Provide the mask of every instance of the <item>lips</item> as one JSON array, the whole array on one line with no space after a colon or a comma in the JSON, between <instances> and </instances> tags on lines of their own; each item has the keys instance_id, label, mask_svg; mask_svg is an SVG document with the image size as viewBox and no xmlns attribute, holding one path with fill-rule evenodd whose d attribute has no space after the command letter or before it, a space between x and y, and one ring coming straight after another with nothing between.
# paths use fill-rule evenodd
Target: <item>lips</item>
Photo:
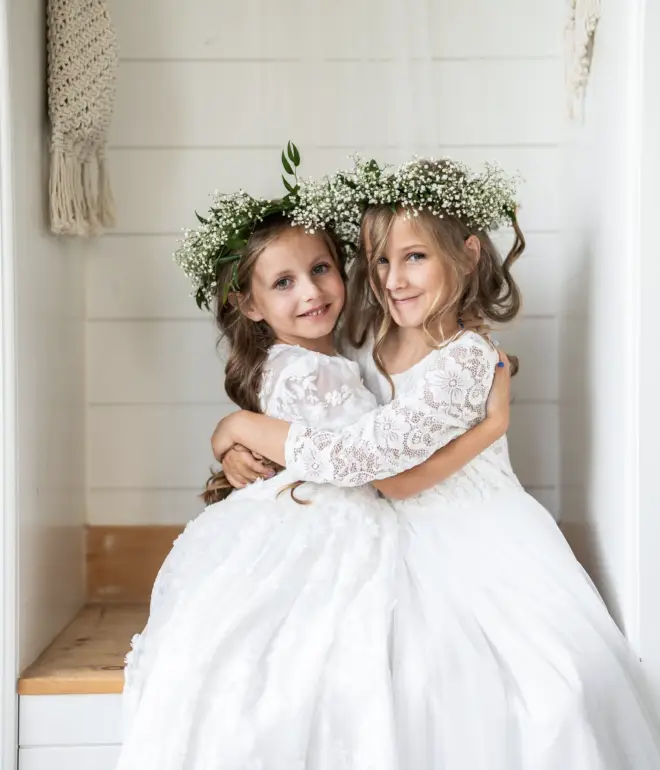
<instances>
[{"instance_id":1,"label":"lips","mask_svg":"<svg viewBox=\"0 0 660 770\"><path fill-rule=\"evenodd\" d=\"M329 304L325 304L317 306L302 314L298 317L305 318L314 318L322 316L326 314L331 305Z\"/></svg>"},{"instance_id":2,"label":"lips","mask_svg":"<svg viewBox=\"0 0 660 770\"><path fill-rule=\"evenodd\" d=\"M412 297L400 298L396 298L392 297L392 302L393 302L398 305L403 304L409 303L419 298L422 295L416 295Z\"/></svg>"}]
</instances>

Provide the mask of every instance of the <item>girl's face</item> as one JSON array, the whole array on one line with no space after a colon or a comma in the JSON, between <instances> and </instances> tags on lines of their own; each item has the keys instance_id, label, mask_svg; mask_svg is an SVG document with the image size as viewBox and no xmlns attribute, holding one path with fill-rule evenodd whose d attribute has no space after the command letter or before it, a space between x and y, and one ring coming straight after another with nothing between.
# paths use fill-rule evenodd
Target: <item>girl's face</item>
<instances>
[{"instance_id":1,"label":"girl's face","mask_svg":"<svg viewBox=\"0 0 660 770\"><path fill-rule=\"evenodd\" d=\"M445 266L446 261L436 244L424 233L423 228L416 226L414 220L405 216L396 216L392 224L385 248L385 253L370 255L370 243L366 242L368 258L376 263L379 280L384 291L393 321L399 326L405 328L420 328L429 314L449 297L451 291Z\"/></svg>"},{"instance_id":2,"label":"girl's face","mask_svg":"<svg viewBox=\"0 0 660 770\"><path fill-rule=\"evenodd\" d=\"M292 228L266 248L258 258L252 273L251 286L251 295L243 310L246 316L255 322L263 320L271 327L279 343L297 345L313 350L325 348L332 337L335 327L344 305L345 287L337 265L323 237L319 234L309 235L299 228Z\"/></svg>"}]
</instances>

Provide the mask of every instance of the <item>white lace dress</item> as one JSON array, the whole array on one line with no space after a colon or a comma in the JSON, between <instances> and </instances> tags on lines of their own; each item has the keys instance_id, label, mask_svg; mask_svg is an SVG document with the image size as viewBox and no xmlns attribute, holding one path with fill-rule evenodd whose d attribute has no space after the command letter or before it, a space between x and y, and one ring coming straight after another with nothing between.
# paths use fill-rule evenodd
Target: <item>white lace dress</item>
<instances>
[{"instance_id":1,"label":"white lace dress","mask_svg":"<svg viewBox=\"0 0 660 770\"><path fill-rule=\"evenodd\" d=\"M125 740L117 770L393 770L396 766L389 657L394 572L397 550L395 513L371 487L344 490L307 483L296 490L297 497L313 501L308 506L295 503L288 492L276 497L282 486L297 480L295 472L286 471L274 479L255 484L210 507L188 525L164 563L154 586L149 621L127 661L124 701L126 713ZM374 397L362 386L358 365L341 357L328 357L295 347L276 346L268 356L261 397L266 414L327 428L349 425L377 405Z\"/></svg>"},{"instance_id":2,"label":"white lace dress","mask_svg":"<svg viewBox=\"0 0 660 770\"><path fill-rule=\"evenodd\" d=\"M510 466L506 442L503 438L446 482L407 501L392 503L398 515L400 556L393 633L393 691L400 770L657 770L660 766L660 733L641 670L585 573L577 563L550 514L522 489ZM467 333L443 349L436 351L405 373L394 376L396 398L372 361L369 349L362 352L363 377L385 406L339 430L328 431L292 425L286 447L288 469L301 478L347 486L387 477L419 463L483 418L498 354L478 335Z\"/></svg>"}]
</instances>

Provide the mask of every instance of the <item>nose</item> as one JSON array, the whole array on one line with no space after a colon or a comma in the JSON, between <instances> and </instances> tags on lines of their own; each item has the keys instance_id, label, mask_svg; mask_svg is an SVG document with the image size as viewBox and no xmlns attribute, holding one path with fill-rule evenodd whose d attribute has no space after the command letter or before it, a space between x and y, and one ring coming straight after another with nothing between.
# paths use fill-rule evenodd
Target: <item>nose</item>
<instances>
[{"instance_id":1,"label":"nose","mask_svg":"<svg viewBox=\"0 0 660 770\"><path fill-rule=\"evenodd\" d=\"M313 280L312 277L306 277L303 281L301 287L300 286L302 295L305 300L313 300L318 299L321 295L321 291L316 281Z\"/></svg>"},{"instance_id":2,"label":"nose","mask_svg":"<svg viewBox=\"0 0 660 770\"><path fill-rule=\"evenodd\" d=\"M387 273L385 283L385 287L389 292L393 292L404 287L406 283L404 268L394 263L390 263L387 268Z\"/></svg>"}]
</instances>

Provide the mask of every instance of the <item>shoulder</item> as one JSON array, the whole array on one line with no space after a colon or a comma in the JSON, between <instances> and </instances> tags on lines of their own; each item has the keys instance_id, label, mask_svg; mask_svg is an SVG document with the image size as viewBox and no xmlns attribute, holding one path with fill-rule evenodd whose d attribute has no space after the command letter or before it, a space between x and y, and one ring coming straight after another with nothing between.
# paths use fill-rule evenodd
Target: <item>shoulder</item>
<instances>
[{"instance_id":1,"label":"shoulder","mask_svg":"<svg viewBox=\"0 0 660 770\"><path fill-rule=\"evenodd\" d=\"M472 366L481 364L493 369L499 358L498 351L492 342L486 338L472 331L466 331L455 340L448 344L444 349L440 349L439 353L454 360L459 364Z\"/></svg>"},{"instance_id":2,"label":"shoulder","mask_svg":"<svg viewBox=\"0 0 660 770\"><path fill-rule=\"evenodd\" d=\"M489 383L494 373L499 357L498 351L490 341L474 332L469 331L462 334L454 340L430 354L424 380L428 381L441 382L445 385L461 383L464 387L471 386L478 383L483 384Z\"/></svg>"},{"instance_id":3,"label":"shoulder","mask_svg":"<svg viewBox=\"0 0 660 770\"><path fill-rule=\"evenodd\" d=\"M262 393L267 396L278 381L285 380L312 381L320 378L324 380L338 380L349 382L355 378L359 379L359 368L356 363L341 355L330 356L296 346L284 345L275 345L271 350L267 361L264 367L264 376L262 388Z\"/></svg>"}]
</instances>

